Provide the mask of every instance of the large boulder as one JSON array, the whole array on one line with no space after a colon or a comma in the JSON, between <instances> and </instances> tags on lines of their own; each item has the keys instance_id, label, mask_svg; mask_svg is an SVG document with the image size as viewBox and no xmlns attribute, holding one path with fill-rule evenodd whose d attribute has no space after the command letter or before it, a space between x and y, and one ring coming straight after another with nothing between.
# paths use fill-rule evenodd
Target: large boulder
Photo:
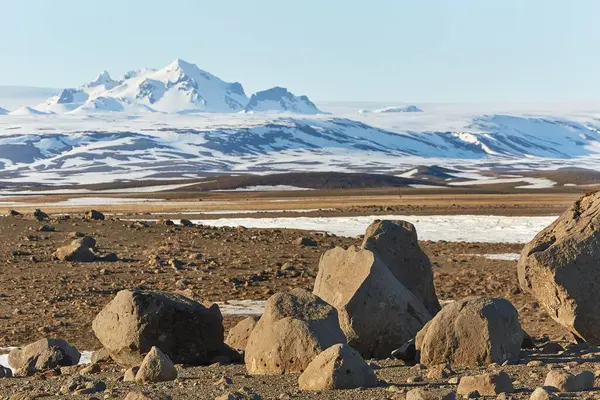
<instances>
[{"instance_id":1,"label":"large boulder","mask_svg":"<svg viewBox=\"0 0 600 400\"><path fill-rule=\"evenodd\" d=\"M518 266L518 273L520 285L524 291L533 295L555 321L567 328L576 336L594 345L600 345L600 287L597 283L600 279L600 192L584 195L578 200L552 224L537 234L535 238L523 248Z\"/></svg>"},{"instance_id":2,"label":"large boulder","mask_svg":"<svg viewBox=\"0 0 600 400\"><path fill-rule=\"evenodd\" d=\"M79 351L64 340L51 338L49 339L42 339L27 345L20 349L16 349L11 351L8 356L8 363L14 369L21 369L30 372L41 371L62 366L78 365L81 355Z\"/></svg>"},{"instance_id":3,"label":"large boulder","mask_svg":"<svg viewBox=\"0 0 600 400\"><path fill-rule=\"evenodd\" d=\"M336 344L321 353L308 365L306 369L299 377L299 386L300 390L309 391L318 391L338 389L348 389L372 387L377 386L378 380L372 369L356 351L346 344Z\"/></svg>"},{"instance_id":4,"label":"large boulder","mask_svg":"<svg viewBox=\"0 0 600 400\"><path fill-rule=\"evenodd\" d=\"M92 328L96 336L115 362L127 368L140 365L144 354L149 352L154 345L158 347L176 364L200 365L205 364L222 351L224 332L221 315L217 305L208 308L199 303L177 294L155 291L123 290L97 315L92 324Z\"/></svg>"},{"instance_id":5,"label":"large boulder","mask_svg":"<svg viewBox=\"0 0 600 400\"><path fill-rule=\"evenodd\" d=\"M346 250L338 247L327 252L321 257L318 274L315 283L313 293L334 306L338 310L340 326L346 335L349 344L365 358L386 358L400 345L408 341L431 319L431 315L422 303L397 279L376 254L368 250L359 249L353 246Z\"/></svg>"},{"instance_id":6,"label":"large boulder","mask_svg":"<svg viewBox=\"0 0 600 400\"><path fill-rule=\"evenodd\" d=\"M509 301L499 298L492 299L476 297L456 301L444 307L418 334L416 338L416 348L420 353L420 363L427 365L433 365L445 363L461 366L468 366L487 365L493 363L501 364L508 360L517 360L519 357L523 333L518 317L518 312Z\"/></svg>"},{"instance_id":7,"label":"large boulder","mask_svg":"<svg viewBox=\"0 0 600 400\"><path fill-rule=\"evenodd\" d=\"M363 241L362 248L376 253L382 261L400 282L416 296L425 306L432 316L438 313L441 308L435 292L432 267L429 259L419 246L416 229L414 225L406 221L376 220L367 229Z\"/></svg>"},{"instance_id":8,"label":"large boulder","mask_svg":"<svg viewBox=\"0 0 600 400\"><path fill-rule=\"evenodd\" d=\"M245 350L245 363L249 374L277 374L299 372L304 371L308 365L319 353L337 343L345 343L346 339L339 326L337 312L334 308L316 296L302 289L298 288L288 292L274 294L266 303L264 313L254 328L247 342Z\"/></svg>"}]
</instances>

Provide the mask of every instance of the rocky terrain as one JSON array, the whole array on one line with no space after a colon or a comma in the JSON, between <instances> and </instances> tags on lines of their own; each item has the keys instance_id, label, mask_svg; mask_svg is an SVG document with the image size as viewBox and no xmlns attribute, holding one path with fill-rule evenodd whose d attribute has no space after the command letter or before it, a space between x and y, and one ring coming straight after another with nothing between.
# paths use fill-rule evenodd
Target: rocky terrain
<instances>
[{"instance_id":1,"label":"rocky terrain","mask_svg":"<svg viewBox=\"0 0 600 400\"><path fill-rule=\"evenodd\" d=\"M404 398L410 399L475 397L504 398L597 398L594 382L600 350L595 341L592 312L581 307L593 307L593 269L581 265L596 265L574 252L570 259L586 262L559 266L560 254L546 257L546 235L575 248L595 248L597 199L590 195L572 206L561 220L527 246L544 256L529 260L489 259L490 254L521 253L524 245L417 241L411 224L385 223L371 225L364 238L346 238L315 232L282 229L214 228L181 221L179 226L165 219L155 223L136 221L133 215L105 216L98 212L60 214L16 213L0 218L0 257L6 261L0 279L0 347L27 346L7 357L14 371L2 369L0 375L17 377L0 379L0 398L13 399L72 397L77 398L179 399ZM540 289L544 267L560 268L575 266L582 275L571 279L581 283L559 283L558 303ZM247 315L228 313L227 303L234 300L268 300L260 323L256 310L248 311L256 319L244 320ZM93 354L91 365L71 366L81 360L80 350L102 350ZM238 352L221 344L224 337L231 347L246 348L245 364ZM578 291L584 281L590 294L584 299ZM197 342L202 335L189 335L185 329L209 335ZM67 342L36 341L44 338L60 338ZM415 335L421 363L413 353ZM135 335L129 326L146 326ZM586 226L577 237L569 233ZM557 307L555 319L550 317L552 307Z\"/></svg>"}]
</instances>

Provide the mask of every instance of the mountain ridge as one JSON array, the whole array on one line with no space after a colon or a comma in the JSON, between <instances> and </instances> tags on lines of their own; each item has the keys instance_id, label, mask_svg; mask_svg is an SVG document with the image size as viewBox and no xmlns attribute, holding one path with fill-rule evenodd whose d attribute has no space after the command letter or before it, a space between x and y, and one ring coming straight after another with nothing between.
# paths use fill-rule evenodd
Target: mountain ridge
<instances>
[{"instance_id":1,"label":"mountain ridge","mask_svg":"<svg viewBox=\"0 0 600 400\"><path fill-rule=\"evenodd\" d=\"M160 70L146 68L129 71L118 81L114 80L107 71L103 71L93 80L77 88L65 88L61 92L35 107L39 111L61 114L67 113L104 112L159 112L173 114L182 114L203 112L214 113L229 113L253 111L270 111L306 114L317 114L322 112L305 96L295 96L286 89L277 87L253 94L254 102L247 96L241 83L237 82L227 82L187 61L178 58ZM266 94L278 94L278 99L270 98L263 101L257 101Z\"/></svg>"}]
</instances>

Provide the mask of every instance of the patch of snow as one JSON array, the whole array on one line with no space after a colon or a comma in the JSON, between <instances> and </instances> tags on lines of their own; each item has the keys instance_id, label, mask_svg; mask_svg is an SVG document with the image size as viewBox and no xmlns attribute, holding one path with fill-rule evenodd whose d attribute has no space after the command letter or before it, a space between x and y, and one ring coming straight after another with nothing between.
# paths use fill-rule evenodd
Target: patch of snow
<instances>
[{"instance_id":1,"label":"patch of snow","mask_svg":"<svg viewBox=\"0 0 600 400\"><path fill-rule=\"evenodd\" d=\"M422 184L410 184L409 187L423 189L441 189L448 188L445 186L441 186Z\"/></svg>"},{"instance_id":2,"label":"patch of snow","mask_svg":"<svg viewBox=\"0 0 600 400\"><path fill-rule=\"evenodd\" d=\"M376 219L404 220L410 222L416 226L420 240L460 242L509 243L526 243L533 239L537 233L552 223L558 217L554 216L538 217L492 216L464 215L423 216L378 215L372 216L338 217L290 217L268 218L225 218L210 220L193 220L194 223L213 226L244 226L248 228L282 228L326 232L342 236L354 237L364 234L367 227Z\"/></svg>"},{"instance_id":3,"label":"patch of snow","mask_svg":"<svg viewBox=\"0 0 600 400\"><path fill-rule=\"evenodd\" d=\"M412 177L419 172L419 168L415 168L408 171L401 173L403 174L396 175L397 177L410 178Z\"/></svg>"},{"instance_id":4,"label":"patch of snow","mask_svg":"<svg viewBox=\"0 0 600 400\"><path fill-rule=\"evenodd\" d=\"M293 186L289 185L257 185L255 186L251 186L233 189L229 189L211 190L217 192L258 192L281 191L300 191L315 190L311 188L306 188Z\"/></svg>"},{"instance_id":5,"label":"patch of snow","mask_svg":"<svg viewBox=\"0 0 600 400\"><path fill-rule=\"evenodd\" d=\"M486 254L483 256L487 259L494 260L517 261L520 259L520 254L514 253L499 253L497 254Z\"/></svg>"},{"instance_id":6,"label":"patch of snow","mask_svg":"<svg viewBox=\"0 0 600 400\"><path fill-rule=\"evenodd\" d=\"M264 313L265 305L265 300L230 300L225 302L216 302L218 305L222 314L225 315L261 315Z\"/></svg>"}]
</instances>

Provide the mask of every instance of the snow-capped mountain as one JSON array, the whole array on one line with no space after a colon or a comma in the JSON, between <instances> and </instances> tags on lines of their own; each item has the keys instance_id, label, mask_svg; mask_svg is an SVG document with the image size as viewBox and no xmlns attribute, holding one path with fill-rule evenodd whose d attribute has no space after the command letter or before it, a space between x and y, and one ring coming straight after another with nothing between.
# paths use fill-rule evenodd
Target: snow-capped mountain
<instances>
[{"instance_id":1,"label":"snow-capped mountain","mask_svg":"<svg viewBox=\"0 0 600 400\"><path fill-rule=\"evenodd\" d=\"M188 62L177 59L161 70L143 69L127 72L119 82L112 79L108 72L104 71L94 80L78 88L65 89L37 107L41 110L56 113L75 113L121 111L136 113L141 112L157 112L182 114L199 112L226 113L245 111L275 111L308 114L320 113L316 106L305 96L295 96L283 88L275 88L256 93L250 100L239 82L226 82Z\"/></svg>"},{"instance_id":2,"label":"snow-capped mountain","mask_svg":"<svg viewBox=\"0 0 600 400\"><path fill-rule=\"evenodd\" d=\"M387 107L379 109L373 110L360 109L358 112L362 114L373 112L372 113L386 114L384 113L405 113L420 112L424 111L414 105L410 105L408 106L397 106Z\"/></svg>"},{"instance_id":3,"label":"snow-capped mountain","mask_svg":"<svg viewBox=\"0 0 600 400\"><path fill-rule=\"evenodd\" d=\"M289 112L303 114L318 114L322 113L315 105L314 103L309 100L307 96L295 96L286 89L281 87L275 87L267 90L258 92L252 95L249 102L245 108L246 112L274 111L285 112Z\"/></svg>"},{"instance_id":4,"label":"snow-capped mountain","mask_svg":"<svg viewBox=\"0 0 600 400\"><path fill-rule=\"evenodd\" d=\"M5 108L0 107L0 115L4 115L8 114L8 110L4 109Z\"/></svg>"}]
</instances>

